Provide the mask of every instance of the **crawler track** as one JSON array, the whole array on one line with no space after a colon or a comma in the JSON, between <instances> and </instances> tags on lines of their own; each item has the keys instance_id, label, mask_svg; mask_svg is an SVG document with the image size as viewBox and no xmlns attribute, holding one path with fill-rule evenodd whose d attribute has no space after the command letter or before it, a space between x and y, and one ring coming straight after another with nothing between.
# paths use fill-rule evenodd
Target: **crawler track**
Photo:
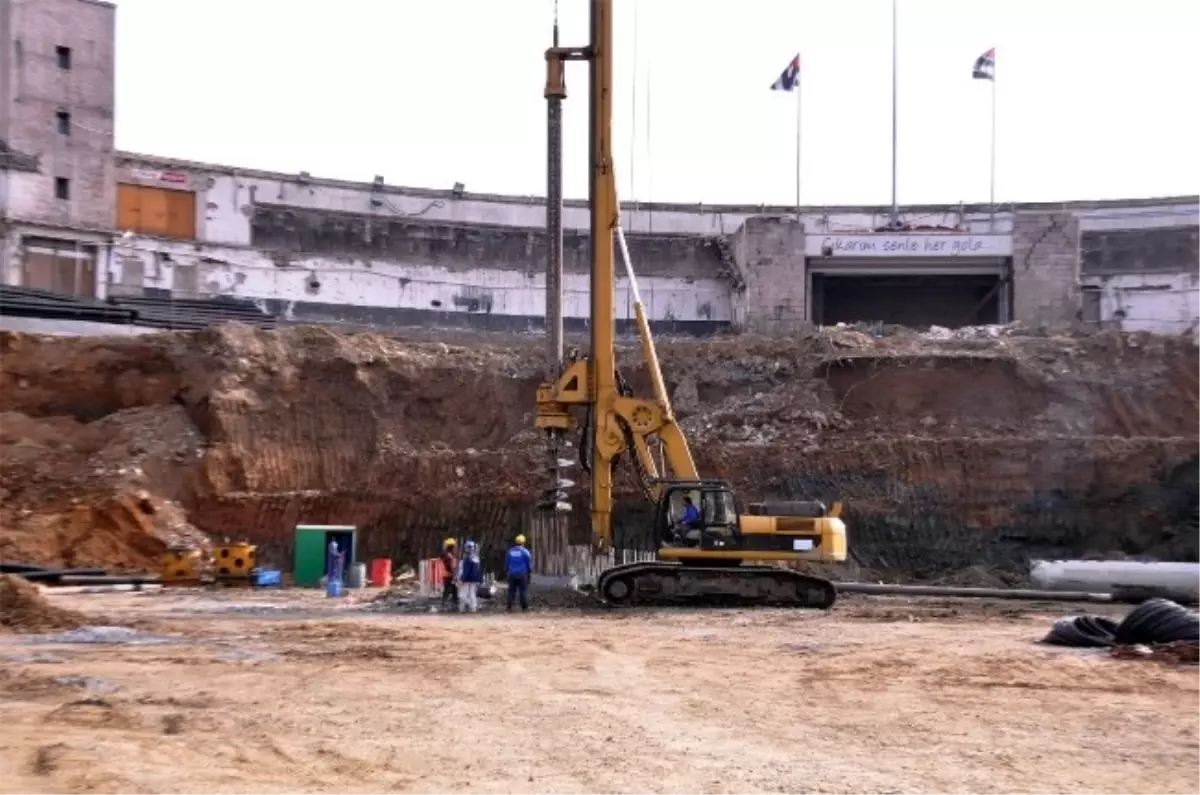
<instances>
[{"instance_id":1,"label":"crawler track","mask_svg":"<svg viewBox=\"0 0 1200 795\"><path fill-rule=\"evenodd\" d=\"M737 606L754 605L828 609L836 602L836 587L829 581L774 566L734 566L718 567L696 566L665 562L643 562L616 566L603 572L597 584L598 594L605 603L616 606L692 605L714 606L718 605Z\"/></svg>"}]
</instances>

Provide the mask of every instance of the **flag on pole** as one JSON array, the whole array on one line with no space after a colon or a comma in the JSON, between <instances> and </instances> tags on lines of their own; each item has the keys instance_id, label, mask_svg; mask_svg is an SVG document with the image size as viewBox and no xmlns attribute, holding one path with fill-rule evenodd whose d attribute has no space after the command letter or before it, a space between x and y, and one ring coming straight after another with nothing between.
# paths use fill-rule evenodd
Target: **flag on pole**
<instances>
[{"instance_id":1,"label":"flag on pole","mask_svg":"<svg viewBox=\"0 0 1200 795\"><path fill-rule=\"evenodd\" d=\"M981 55L975 60L973 69L972 78L977 79L990 80L994 81L995 77L995 50L993 47Z\"/></svg>"},{"instance_id":2,"label":"flag on pole","mask_svg":"<svg viewBox=\"0 0 1200 795\"><path fill-rule=\"evenodd\" d=\"M775 90L791 92L796 88L798 82L800 63L800 57L798 53L790 62L777 79L771 86L771 90Z\"/></svg>"}]
</instances>

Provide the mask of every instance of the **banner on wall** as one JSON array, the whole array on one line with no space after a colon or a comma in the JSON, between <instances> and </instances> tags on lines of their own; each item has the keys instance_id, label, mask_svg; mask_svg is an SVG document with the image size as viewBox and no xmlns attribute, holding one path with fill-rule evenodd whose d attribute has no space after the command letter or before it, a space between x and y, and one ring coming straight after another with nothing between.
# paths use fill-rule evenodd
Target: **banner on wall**
<instances>
[{"instance_id":1,"label":"banner on wall","mask_svg":"<svg viewBox=\"0 0 1200 795\"><path fill-rule=\"evenodd\" d=\"M805 255L809 257L983 257L989 258L1008 257L1012 255L1012 238L1007 235L964 235L940 233L936 234L907 234L807 235L805 241Z\"/></svg>"}]
</instances>

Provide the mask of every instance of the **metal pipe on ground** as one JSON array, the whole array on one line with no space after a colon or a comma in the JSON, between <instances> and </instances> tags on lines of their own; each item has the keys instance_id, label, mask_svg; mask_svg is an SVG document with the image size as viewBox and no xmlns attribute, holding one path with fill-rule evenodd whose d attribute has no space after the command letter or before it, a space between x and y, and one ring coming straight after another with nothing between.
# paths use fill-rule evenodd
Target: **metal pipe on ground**
<instances>
[{"instance_id":1,"label":"metal pipe on ground","mask_svg":"<svg viewBox=\"0 0 1200 795\"><path fill-rule=\"evenodd\" d=\"M64 576L107 576L107 570L93 567L91 568L65 569L45 569L17 572L13 574L27 580L47 584L61 581Z\"/></svg>"},{"instance_id":2,"label":"metal pipe on ground","mask_svg":"<svg viewBox=\"0 0 1200 795\"><path fill-rule=\"evenodd\" d=\"M53 567L37 564L31 564L0 561L0 574L22 574L28 572L39 572L52 570Z\"/></svg>"},{"instance_id":3,"label":"metal pipe on ground","mask_svg":"<svg viewBox=\"0 0 1200 795\"><path fill-rule=\"evenodd\" d=\"M142 584L117 584L84 586L82 585L58 587L53 589L54 594L80 594L122 592L145 592L163 589L162 584Z\"/></svg>"},{"instance_id":4,"label":"metal pipe on ground","mask_svg":"<svg viewBox=\"0 0 1200 795\"><path fill-rule=\"evenodd\" d=\"M159 582L159 577L155 575L63 575L60 580L65 585L97 585L116 584L135 585L154 584Z\"/></svg>"},{"instance_id":5,"label":"metal pipe on ground","mask_svg":"<svg viewBox=\"0 0 1200 795\"><path fill-rule=\"evenodd\" d=\"M1083 602L1099 602L1110 603L1114 601L1111 594L1079 591L1058 591L1027 589L1011 589L882 584L878 583L837 582L833 584L839 593L856 593L870 595L923 596L936 597L983 598L1042 601Z\"/></svg>"},{"instance_id":6,"label":"metal pipe on ground","mask_svg":"<svg viewBox=\"0 0 1200 795\"><path fill-rule=\"evenodd\" d=\"M1200 597L1200 564L1180 562L1149 562L1127 561L1036 560L1031 563L1030 575L1033 582L1039 587L1051 590L1097 589L1113 593L1115 597L1123 601L1139 601L1155 596L1168 598L1180 603L1195 604Z\"/></svg>"}]
</instances>

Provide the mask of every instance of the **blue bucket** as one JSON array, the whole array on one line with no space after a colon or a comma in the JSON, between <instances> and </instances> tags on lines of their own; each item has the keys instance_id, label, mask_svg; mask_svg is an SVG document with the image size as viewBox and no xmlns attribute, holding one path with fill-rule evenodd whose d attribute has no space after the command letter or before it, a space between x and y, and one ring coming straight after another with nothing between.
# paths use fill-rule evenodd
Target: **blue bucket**
<instances>
[{"instance_id":1,"label":"blue bucket","mask_svg":"<svg viewBox=\"0 0 1200 795\"><path fill-rule=\"evenodd\" d=\"M332 578L327 582L326 595L330 598L336 598L342 596L342 584L340 579Z\"/></svg>"}]
</instances>

